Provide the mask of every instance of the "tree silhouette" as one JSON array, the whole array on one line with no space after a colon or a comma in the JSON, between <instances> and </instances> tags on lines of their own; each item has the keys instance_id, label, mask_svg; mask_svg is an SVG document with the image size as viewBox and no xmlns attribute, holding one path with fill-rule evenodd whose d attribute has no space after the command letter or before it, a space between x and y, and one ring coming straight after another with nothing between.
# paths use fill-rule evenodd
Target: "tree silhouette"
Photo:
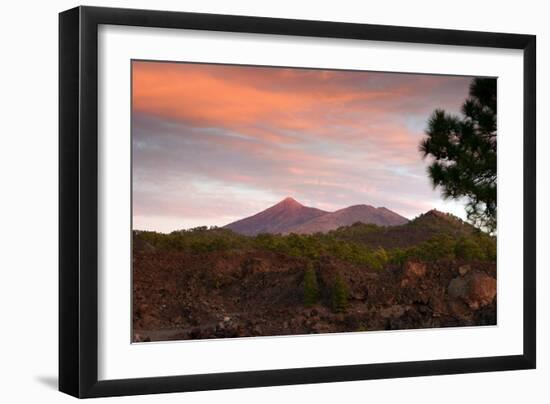
<instances>
[{"instance_id":1,"label":"tree silhouette","mask_svg":"<svg viewBox=\"0 0 550 404\"><path fill-rule=\"evenodd\" d=\"M430 156L433 160L427 171L435 188L440 186L444 198L467 199L466 211L468 219L475 225L491 232L496 231L497 202L496 197L497 136L496 119L497 114L496 91L496 79L475 78L471 83L468 97L462 107L462 117L451 115L440 109L434 111L428 123L427 136L420 144L420 150L425 157Z\"/></svg>"}]
</instances>

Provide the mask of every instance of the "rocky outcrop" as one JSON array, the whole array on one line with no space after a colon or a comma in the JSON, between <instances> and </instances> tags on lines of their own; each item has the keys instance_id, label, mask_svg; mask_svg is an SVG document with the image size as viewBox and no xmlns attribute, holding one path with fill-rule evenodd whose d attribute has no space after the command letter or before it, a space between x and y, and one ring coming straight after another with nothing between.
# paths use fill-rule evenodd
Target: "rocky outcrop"
<instances>
[{"instance_id":1,"label":"rocky outcrop","mask_svg":"<svg viewBox=\"0 0 550 404\"><path fill-rule=\"evenodd\" d=\"M496 279L482 272L476 271L452 279L448 286L448 293L451 298L457 298L463 300L472 309L476 310L492 303L496 296Z\"/></svg>"},{"instance_id":2,"label":"rocky outcrop","mask_svg":"<svg viewBox=\"0 0 550 404\"><path fill-rule=\"evenodd\" d=\"M405 263L404 268L404 277L408 279L416 279L421 278L426 275L426 264L418 262L410 262L410 261Z\"/></svg>"},{"instance_id":3,"label":"rocky outcrop","mask_svg":"<svg viewBox=\"0 0 550 404\"><path fill-rule=\"evenodd\" d=\"M176 252L166 253L141 251L134 254L133 283L133 321L135 341L239 337L381 330L391 330L438 327L477 326L496 324L496 263L448 261L428 263L408 262L401 266L393 266L380 270L341 262L333 258L321 257L315 261L314 267L319 289L319 301L311 307L304 306L304 271L309 265L306 260L282 255L272 252L214 253L197 256ZM337 313L333 311L331 296L336 279L340 279L348 286L347 310Z\"/></svg>"}]
</instances>

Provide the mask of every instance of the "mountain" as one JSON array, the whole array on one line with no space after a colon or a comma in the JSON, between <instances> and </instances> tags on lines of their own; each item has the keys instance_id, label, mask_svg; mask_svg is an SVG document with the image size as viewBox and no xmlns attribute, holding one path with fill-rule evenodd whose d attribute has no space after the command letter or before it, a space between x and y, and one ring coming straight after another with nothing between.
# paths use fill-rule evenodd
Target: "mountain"
<instances>
[{"instance_id":1,"label":"mountain","mask_svg":"<svg viewBox=\"0 0 550 404\"><path fill-rule=\"evenodd\" d=\"M237 233L251 236L261 233L287 233L288 229L306 222L317 217L327 214L328 212L318 209L304 206L292 198L288 197L275 205L255 215L236 221L225 226L223 226Z\"/></svg>"},{"instance_id":2,"label":"mountain","mask_svg":"<svg viewBox=\"0 0 550 404\"><path fill-rule=\"evenodd\" d=\"M375 224L381 226L395 226L407 223L408 219L384 207L376 208L369 205L355 205L340 210L317 217L299 225L293 227L287 231L287 233L308 234L319 232L327 232L343 226L349 226L359 222L367 224Z\"/></svg>"},{"instance_id":3,"label":"mountain","mask_svg":"<svg viewBox=\"0 0 550 404\"><path fill-rule=\"evenodd\" d=\"M408 223L407 219L386 208L377 208L366 205L356 205L333 212L329 212L314 208L304 206L289 196L277 204L255 215L229 224L224 227L237 233L248 235L255 235L261 233L283 234L294 233L309 234L317 232L327 232L343 226L348 226L358 222L383 226L394 226Z\"/></svg>"},{"instance_id":4,"label":"mountain","mask_svg":"<svg viewBox=\"0 0 550 404\"><path fill-rule=\"evenodd\" d=\"M433 209L400 226L382 227L377 228L360 223L347 227L340 228L333 233L334 237L341 240L365 244L374 248L378 247L389 248L406 248L429 240L434 237L444 235L456 239L473 234L480 231L470 224L463 221L454 215L438 211Z\"/></svg>"}]
</instances>

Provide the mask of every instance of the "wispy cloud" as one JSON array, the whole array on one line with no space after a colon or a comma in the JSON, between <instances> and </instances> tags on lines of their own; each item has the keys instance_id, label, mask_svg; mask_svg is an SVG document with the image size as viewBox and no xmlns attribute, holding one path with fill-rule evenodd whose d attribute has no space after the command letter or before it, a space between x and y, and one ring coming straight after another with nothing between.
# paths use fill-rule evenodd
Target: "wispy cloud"
<instances>
[{"instance_id":1,"label":"wispy cloud","mask_svg":"<svg viewBox=\"0 0 550 404\"><path fill-rule=\"evenodd\" d=\"M425 172L425 164L417 150L428 116L437 107L457 112L467 93L471 78L398 74L171 63L133 62L133 121L134 227L166 231L198 225L222 225L265 208L290 194L304 203L326 209L337 209L351 204L364 203L387 207L410 217L442 203L438 192L432 189Z\"/></svg>"}]
</instances>

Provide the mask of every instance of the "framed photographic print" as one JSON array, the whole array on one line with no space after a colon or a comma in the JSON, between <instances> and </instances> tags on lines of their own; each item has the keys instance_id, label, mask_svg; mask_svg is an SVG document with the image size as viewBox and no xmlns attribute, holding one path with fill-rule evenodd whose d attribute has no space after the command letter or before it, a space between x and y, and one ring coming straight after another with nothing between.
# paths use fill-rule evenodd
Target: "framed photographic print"
<instances>
[{"instance_id":1,"label":"framed photographic print","mask_svg":"<svg viewBox=\"0 0 550 404\"><path fill-rule=\"evenodd\" d=\"M536 363L535 212L535 36L525 35L174 12L80 7L60 13L60 334L59 389L78 398L477 372L534 368Z\"/></svg>"}]
</instances>

